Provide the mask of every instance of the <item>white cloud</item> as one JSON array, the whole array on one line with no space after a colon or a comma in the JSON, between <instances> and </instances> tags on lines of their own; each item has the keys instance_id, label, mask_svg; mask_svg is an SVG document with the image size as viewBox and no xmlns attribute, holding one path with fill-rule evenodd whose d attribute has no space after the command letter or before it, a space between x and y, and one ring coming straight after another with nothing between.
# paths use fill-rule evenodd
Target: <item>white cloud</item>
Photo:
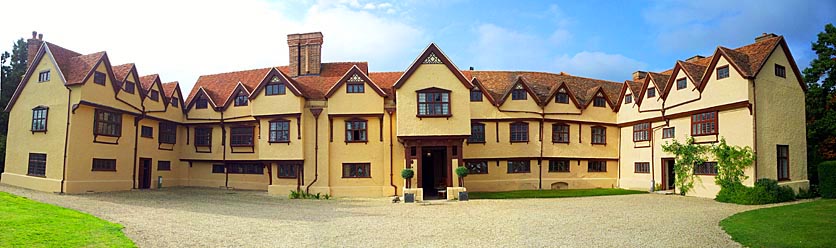
<instances>
[{"instance_id":1,"label":"white cloud","mask_svg":"<svg viewBox=\"0 0 836 248\"><path fill-rule=\"evenodd\" d=\"M139 74L159 73L164 81L180 81L184 91L189 91L199 75L288 64L286 35L292 33L322 31L325 37L323 48L323 61L369 61L372 68L381 63L408 64L402 58L414 56L427 42L423 31L397 19L380 16L360 9L364 6L356 0L333 2L325 1L315 3L311 6L290 6L297 2L271 2L264 0L215 1L170 1L156 0L135 2L103 1L55 1L41 2L21 1L5 3L3 8L23 10L38 9L40 18L33 18L30 11L11 11L3 17L9 20L27 20L14 26L6 25L0 32L0 50L10 50L11 42L21 37L28 38L33 29L43 33L45 40L82 53L90 53L106 50L113 64L136 62ZM393 10L392 4L381 3L374 6L379 9Z\"/></svg>"},{"instance_id":2,"label":"white cloud","mask_svg":"<svg viewBox=\"0 0 836 248\"><path fill-rule=\"evenodd\" d=\"M610 54L602 52L594 52L584 51L571 56L567 55L563 55L555 59L554 63L555 68L573 75L621 82L629 77L633 71L640 70L647 67L647 64L624 56L620 54Z\"/></svg>"},{"instance_id":3,"label":"white cloud","mask_svg":"<svg viewBox=\"0 0 836 248\"><path fill-rule=\"evenodd\" d=\"M483 24L474 29L477 35L474 45L470 47L472 59L479 68L508 70L515 69L531 69L530 65L547 60L547 52L546 45L543 39L536 36L508 29L491 24Z\"/></svg>"}]
</instances>

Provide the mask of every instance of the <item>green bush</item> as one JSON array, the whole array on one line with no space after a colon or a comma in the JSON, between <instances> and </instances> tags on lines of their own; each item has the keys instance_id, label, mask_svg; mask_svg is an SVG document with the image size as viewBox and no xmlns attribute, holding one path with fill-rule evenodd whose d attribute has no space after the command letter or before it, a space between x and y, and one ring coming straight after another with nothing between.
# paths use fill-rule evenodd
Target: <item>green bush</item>
<instances>
[{"instance_id":1,"label":"green bush","mask_svg":"<svg viewBox=\"0 0 836 248\"><path fill-rule=\"evenodd\" d=\"M413 178L414 174L414 172L413 170L409 168L404 168L401 173L401 177L404 179L409 179Z\"/></svg>"},{"instance_id":2,"label":"green bush","mask_svg":"<svg viewBox=\"0 0 836 248\"><path fill-rule=\"evenodd\" d=\"M733 203L747 205L756 205L791 201L795 200L795 193L789 186L779 186L776 180L764 178L757 180L754 187L747 187L739 183L732 184L722 187L715 200L721 202Z\"/></svg>"},{"instance_id":3,"label":"green bush","mask_svg":"<svg viewBox=\"0 0 836 248\"><path fill-rule=\"evenodd\" d=\"M469 171L466 167L460 166L455 169L455 173L456 173L458 177L464 177L468 176L469 172Z\"/></svg>"},{"instance_id":4,"label":"green bush","mask_svg":"<svg viewBox=\"0 0 836 248\"><path fill-rule=\"evenodd\" d=\"M819 164L818 167L819 187L818 188L819 194L824 198L836 198L836 161L827 161Z\"/></svg>"},{"instance_id":5,"label":"green bush","mask_svg":"<svg viewBox=\"0 0 836 248\"><path fill-rule=\"evenodd\" d=\"M320 200L318 199L323 199L327 200L331 198L331 196L327 194L323 195L321 195L321 193L312 194L304 191L297 191L291 190L289 197L291 199L315 199Z\"/></svg>"},{"instance_id":6,"label":"green bush","mask_svg":"<svg viewBox=\"0 0 836 248\"><path fill-rule=\"evenodd\" d=\"M812 185L811 186L809 190L801 188L800 187L799 192L796 197L798 199L811 199L817 197L817 195L816 191Z\"/></svg>"}]
</instances>

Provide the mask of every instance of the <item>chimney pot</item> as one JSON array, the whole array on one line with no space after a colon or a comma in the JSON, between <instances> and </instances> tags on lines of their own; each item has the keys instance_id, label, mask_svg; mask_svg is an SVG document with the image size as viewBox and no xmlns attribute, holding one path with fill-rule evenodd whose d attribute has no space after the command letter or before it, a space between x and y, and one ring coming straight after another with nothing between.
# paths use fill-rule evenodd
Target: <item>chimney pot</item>
<instances>
[{"instance_id":1,"label":"chimney pot","mask_svg":"<svg viewBox=\"0 0 836 248\"><path fill-rule=\"evenodd\" d=\"M32 31L32 39L36 39L38 33L36 32L38 31Z\"/></svg>"},{"instance_id":2,"label":"chimney pot","mask_svg":"<svg viewBox=\"0 0 836 248\"><path fill-rule=\"evenodd\" d=\"M43 40L43 34L41 33L42 34L38 34L38 40Z\"/></svg>"},{"instance_id":3,"label":"chimney pot","mask_svg":"<svg viewBox=\"0 0 836 248\"><path fill-rule=\"evenodd\" d=\"M469 70L472 71L474 70L474 67L470 66L472 67L469 67Z\"/></svg>"}]
</instances>

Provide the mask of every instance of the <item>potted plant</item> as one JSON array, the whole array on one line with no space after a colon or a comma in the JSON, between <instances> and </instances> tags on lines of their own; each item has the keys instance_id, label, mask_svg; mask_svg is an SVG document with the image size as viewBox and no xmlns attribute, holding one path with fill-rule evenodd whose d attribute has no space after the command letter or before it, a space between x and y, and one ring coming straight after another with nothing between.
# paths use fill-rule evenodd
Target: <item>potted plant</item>
<instances>
[{"instance_id":1,"label":"potted plant","mask_svg":"<svg viewBox=\"0 0 836 248\"><path fill-rule=\"evenodd\" d=\"M414 171L410 168L404 168L401 173L401 177L406 180L406 181L405 185L407 189L411 189L411 180L414 176ZM415 198L415 197L414 193L410 193L404 192L404 201L405 203L409 203L414 202Z\"/></svg>"},{"instance_id":2,"label":"potted plant","mask_svg":"<svg viewBox=\"0 0 836 248\"><path fill-rule=\"evenodd\" d=\"M460 166L456 168L455 172L458 176L459 182L460 187L464 188L464 178L469 174L469 170L465 167ZM468 199L468 193L465 191L461 191L457 194L459 194L458 199L461 201L467 201Z\"/></svg>"}]
</instances>

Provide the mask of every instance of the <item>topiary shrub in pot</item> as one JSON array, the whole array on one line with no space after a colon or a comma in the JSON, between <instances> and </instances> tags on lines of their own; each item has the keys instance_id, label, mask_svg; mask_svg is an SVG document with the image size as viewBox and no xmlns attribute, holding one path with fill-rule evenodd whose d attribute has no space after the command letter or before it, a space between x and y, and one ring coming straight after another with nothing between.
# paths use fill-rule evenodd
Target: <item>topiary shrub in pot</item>
<instances>
[{"instance_id":1,"label":"topiary shrub in pot","mask_svg":"<svg viewBox=\"0 0 836 248\"><path fill-rule=\"evenodd\" d=\"M414 171L410 168L406 168L401 171L401 177L406 180L405 185L406 188L409 189L411 188L411 180L414 176ZM404 202L407 203L411 203L415 201L415 194L411 193L408 193L404 192Z\"/></svg>"},{"instance_id":2,"label":"topiary shrub in pot","mask_svg":"<svg viewBox=\"0 0 836 248\"><path fill-rule=\"evenodd\" d=\"M464 187L464 178L469 174L469 170L465 167L460 167L455 168L455 173L456 173L459 179L459 183L460 187ZM458 193L458 199L461 201L466 201L469 199L468 194L466 191L462 191Z\"/></svg>"}]
</instances>

